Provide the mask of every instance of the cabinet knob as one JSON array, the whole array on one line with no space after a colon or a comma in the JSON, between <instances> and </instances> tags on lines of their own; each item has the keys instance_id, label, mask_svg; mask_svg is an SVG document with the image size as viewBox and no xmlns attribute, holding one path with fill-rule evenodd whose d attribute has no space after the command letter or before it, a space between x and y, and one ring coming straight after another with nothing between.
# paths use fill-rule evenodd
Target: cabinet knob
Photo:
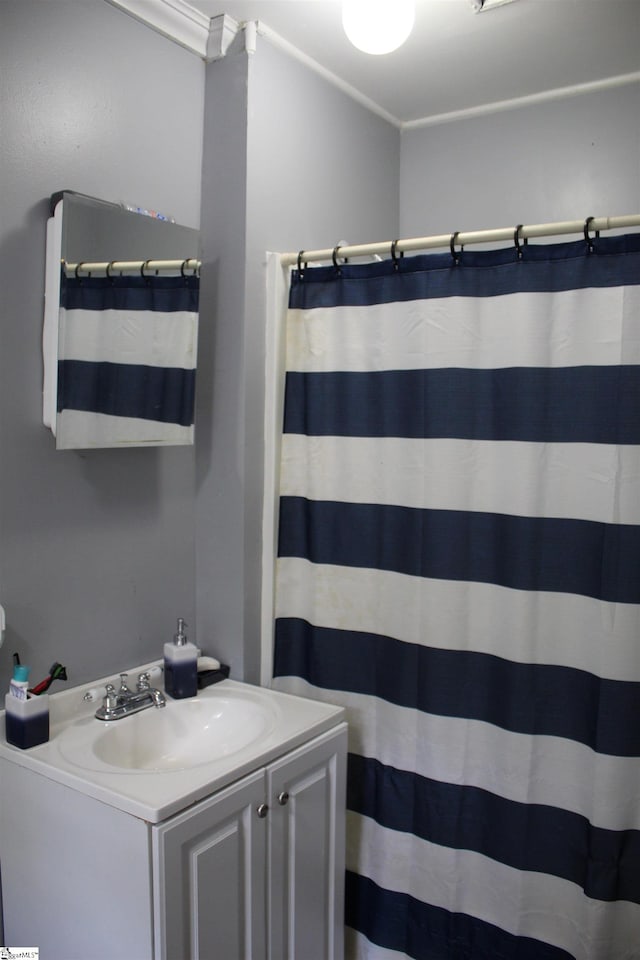
<instances>
[{"instance_id":1,"label":"cabinet knob","mask_svg":"<svg viewBox=\"0 0 640 960\"><path fill-rule=\"evenodd\" d=\"M267 817L268 811L268 804L263 803L258 806L256 811L259 818L263 819Z\"/></svg>"},{"instance_id":2,"label":"cabinet knob","mask_svg":"<svg viewBox=\"0 0 640 960\"><path fill-rule=\"evenodd\" d=\"M289 795L287 791L284 791L279 794L277 799L279 804L283 806L287 804L289 800Z\"/></svg>"}]
</instances>

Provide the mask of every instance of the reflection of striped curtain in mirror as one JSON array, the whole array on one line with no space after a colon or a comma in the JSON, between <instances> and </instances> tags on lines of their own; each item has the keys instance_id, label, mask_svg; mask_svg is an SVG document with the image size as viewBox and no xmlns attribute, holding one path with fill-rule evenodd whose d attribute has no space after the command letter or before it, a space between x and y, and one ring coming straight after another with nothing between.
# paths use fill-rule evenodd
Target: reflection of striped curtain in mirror
<instances>
[{"instance_id":1,"label":"reflection of striped curtain in mirror","mask_svg":"<svg viewBox=\"0 0 640 960\"><path fill-rule=\"evenodd\" d=\"M199 284L198 276L160 276L66 277L63 272L61 280L61 307L59 320L57 418L57 448L67 448L193 444Z\"/></svg>"},{"instance_id":2,"label":"reflection of striped curtain in mirror","mask_svg":"<svg viewBox=\"0 0 640 960\"><path fill-rule=\"evenodd\" d=\"M345 705L350 719L346 912L351 956L374 958L404 956L437 960L631 960L640 942L640 394L640 236L599 239L592 252L584 242L526 246L519 261L512 250L424 256L374 264L311 268L294 272L290 297L276 607L275 687Z\"/></svg>"}]
</instances>

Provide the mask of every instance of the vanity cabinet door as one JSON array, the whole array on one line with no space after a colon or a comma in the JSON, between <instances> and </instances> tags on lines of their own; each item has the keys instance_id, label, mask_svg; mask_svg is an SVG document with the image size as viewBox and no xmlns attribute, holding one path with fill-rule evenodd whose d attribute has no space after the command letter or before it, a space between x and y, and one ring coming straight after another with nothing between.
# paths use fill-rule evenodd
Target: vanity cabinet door
<instances>
[{"instance_id":1,"label":"vanity cabinet door","mask_svg":"<svg viewBox=\"0 0 640 960\"><path fill-rule=\"evenodd\" d=\"M344 852L347 728L344 723L335 729L267 767L269 817L269 874L270 960L343 960Z\"/></svg>"},{"instance_id":2,"label":"vanity cabinet door","mask_svg":"<svg viewBox=\"0 0 640 960\"><path fill-rule=\"evenodd\" d=\"M266 960L265 888L267 819L257 813L264 801L264 773L263 769L152 829L156 960Z\"/></svg>"}]
</instances>

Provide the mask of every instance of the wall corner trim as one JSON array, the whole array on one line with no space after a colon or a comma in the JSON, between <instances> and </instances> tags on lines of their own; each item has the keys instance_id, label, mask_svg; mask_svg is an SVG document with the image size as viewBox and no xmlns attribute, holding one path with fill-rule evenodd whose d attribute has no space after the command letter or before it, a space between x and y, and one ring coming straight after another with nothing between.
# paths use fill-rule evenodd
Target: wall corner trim
<instances>
[{"instance_id":1,"label":"wall corner trim","mask_svg":"<svg viewBox=\"0 0 640 960\"><path fill-rule=\"evenodd\" d=\"M240 24L230 16L226 14L222 14L212 18L210 24L206 55L207 62L211 62L223 58L227 53L234 40L242 28Z\"/></svg>"},{"instance_id":2,"label":"wall corner trim","mask_svg":"<svg viewBox=\"0 0 640 960\"><path fill-rule=\"evenodd\" d=\"M134 18L144 23L163 35L203 58L207 58L211 23L210 18L184 0L131 0L105 0L110 4L122 10Z\"/></svg>"}]
</instances>

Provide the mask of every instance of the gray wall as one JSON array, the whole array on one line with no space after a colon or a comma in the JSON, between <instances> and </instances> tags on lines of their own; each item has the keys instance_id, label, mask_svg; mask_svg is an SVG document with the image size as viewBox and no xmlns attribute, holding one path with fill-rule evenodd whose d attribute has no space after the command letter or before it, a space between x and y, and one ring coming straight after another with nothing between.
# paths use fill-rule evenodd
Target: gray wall
<instances>
[{"instance_id":1,"label":"gray wall","mask_svg":"<svg viewBox=\"0 0 640 960\"><path fill-rule=\"evenodd\" d=\"M449 123L405 131L402 136L400 224L402 237L416 236L581 218L634 213L640 211L640 83L618 88L582 94L565 99Z\"/></svg>"},{"instance_id":2,"label":"gray wall","mask_svg":"<svg viewBox=\"0 0 640 960\"><path fill-rule=\"evenodd\" d=\"M0 11L0 601L7 609L8 631L0 656L0 690L6 687L14 649L32 668L35 682L45 674L55 659L65 664L74 683L133 665L161 654L163 642L173 634L177 615L194 618L194 452L192 448L55 452L53 436L41 425L42 327L45 228L50 194L65 187L109 200L133 202L165 211L187 226L199 227L204 65L196 57L100 0L1 0Z\"/></svg>"},{"instance_id":3,"label":"gray wall","mask_svg":"<svg viewBox=\"0 0 640 960\"><path fill-rule=\"evenodd\" d=\"M260 38L257 52L249 58L240 52L208 67L205 133L202 225L205 263L203 296L216 321L212 363L215 370L212 404L198 413L197 596L198 637L211 637L211 646L230 663L234 674L257 683L259 673L264 387L265 252L332 246L338 241L397 235L398 222L399 131L360 106L296 60ZM229 135L237 147L245 137L246 154L238 155L225 138ZM243 286L230 282L246 266ZM206 438L201 429L208 410L212 411Z\"/></svg>"}]
</instances>

